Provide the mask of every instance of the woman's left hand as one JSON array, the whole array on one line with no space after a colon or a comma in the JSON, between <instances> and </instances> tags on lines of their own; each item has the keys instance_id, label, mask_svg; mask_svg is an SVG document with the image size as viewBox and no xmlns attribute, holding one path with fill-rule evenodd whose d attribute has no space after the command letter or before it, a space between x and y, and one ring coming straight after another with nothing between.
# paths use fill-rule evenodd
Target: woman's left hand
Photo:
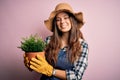
<instances>
[{"instance_id":1,"label":"woman's left hand","mask_svg":"<svg viewBox=\"0 0 120 80\"><path fill-rule=\"evenodd\" d=\"M30 62L30 68L39 73L41 73L48 76L52 76L53 68L50 64L47 64L49 63L45 60L46 59L42 57L38 55L37 54L37 58L32 58Z\"/></svg>"}]
</instances>

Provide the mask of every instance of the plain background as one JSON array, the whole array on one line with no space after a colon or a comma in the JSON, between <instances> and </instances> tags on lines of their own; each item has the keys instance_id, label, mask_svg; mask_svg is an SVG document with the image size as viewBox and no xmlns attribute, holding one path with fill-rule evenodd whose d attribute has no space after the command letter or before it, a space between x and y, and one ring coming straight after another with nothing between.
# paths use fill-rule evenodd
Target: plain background
<instances>
[{"instance_id":1,"label":"plain background","mask_svg":"<svg viewBox=\"0 0 120 80\"><path fill-rule=\"evenodd\" d=\"M0 0L0 80L39 80L40 74L39 74L35 72L29 72L25 66L24 67L23 58L23 53L25 53L16 47L20 45L21 36L22 37L24 37L37 33L43 37L44 38L52 33L46 28L44 24L44 20L48 19L50 13L59 2L66 2L70 4L73 8L75 12L79 11L83 12L84 16L85 25L81 29L84 34L84 36L89 45L89 65L83 77L83 80L120 80L120 0Z\"/></svg>"}]
</instances>

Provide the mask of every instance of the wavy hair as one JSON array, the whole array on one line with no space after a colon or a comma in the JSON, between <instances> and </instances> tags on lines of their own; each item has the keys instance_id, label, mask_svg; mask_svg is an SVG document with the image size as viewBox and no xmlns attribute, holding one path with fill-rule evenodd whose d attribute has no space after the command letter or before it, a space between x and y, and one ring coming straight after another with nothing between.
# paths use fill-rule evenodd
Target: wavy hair
<instances>
[{"instance_id":1,"label":"wavy hair","mask_svg":"<svg viewBox=\"0 0 120 80\"><path fill-rule=\"evenodd\" d=\"M67 52L68 60L72 63L76 60L77 56L81 56L81 48L80 39L84 39L82 33L79 29L78 25L77 25L78 23L82 25L80 26L83 26L83 21L78 21L73 15L73 14L66 12L69 16L71 23L71 27L72 25L70 32L69 30L68 45ZM46 59L51 65L55 66L55 65L57 61L57 57L60 49L61 49L62 43L60 39L60 36L62 36L62 32L58 30L60 29L57 28L56 21L56 17L55 17L52 24L53 28L52 27L53 35L51 37L50 42L47 46L45 50L46 54L45 57L46 55Z\"/></svg>"}]
</instances>

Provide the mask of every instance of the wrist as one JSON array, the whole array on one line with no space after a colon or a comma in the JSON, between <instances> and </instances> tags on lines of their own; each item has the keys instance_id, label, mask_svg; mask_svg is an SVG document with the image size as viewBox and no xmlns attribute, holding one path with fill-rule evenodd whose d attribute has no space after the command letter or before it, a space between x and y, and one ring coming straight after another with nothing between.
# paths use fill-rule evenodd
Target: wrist
<instances>
[{"instance_id":1,"label":"wrist","mask_svg":"<svg viewBox=\"0 0 120 80\"><path fill-rule=\"evenodd\" d=\"M53 77L56 73L56 69L53 68L52 76L53 74Z\"/></svg>"}]
</instances>

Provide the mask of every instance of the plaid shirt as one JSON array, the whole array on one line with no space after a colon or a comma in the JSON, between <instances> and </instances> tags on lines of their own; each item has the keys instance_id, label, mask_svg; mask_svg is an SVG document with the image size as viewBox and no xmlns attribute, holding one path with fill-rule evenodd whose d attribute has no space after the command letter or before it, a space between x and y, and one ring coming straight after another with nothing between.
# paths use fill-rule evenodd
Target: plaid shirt
<instances>
[{"instance_id":1,"label":"plaid shirt","mask_svg":"<svg viewBox=\"0 0 120 80\"><path fill-rule=\"evenodd\" d=\"M82 75L83 77L84 71L85 71L88 64L88 45L86 41L82 39L81 38L80 43L82 47L82 53L80 57L74 62L74 65L72 69L66 69L66 72L67 80L82 80ZM49 43L50 39L50 37L47 37L45 41L47 44Z\"/></svg>"}]
</instances>

